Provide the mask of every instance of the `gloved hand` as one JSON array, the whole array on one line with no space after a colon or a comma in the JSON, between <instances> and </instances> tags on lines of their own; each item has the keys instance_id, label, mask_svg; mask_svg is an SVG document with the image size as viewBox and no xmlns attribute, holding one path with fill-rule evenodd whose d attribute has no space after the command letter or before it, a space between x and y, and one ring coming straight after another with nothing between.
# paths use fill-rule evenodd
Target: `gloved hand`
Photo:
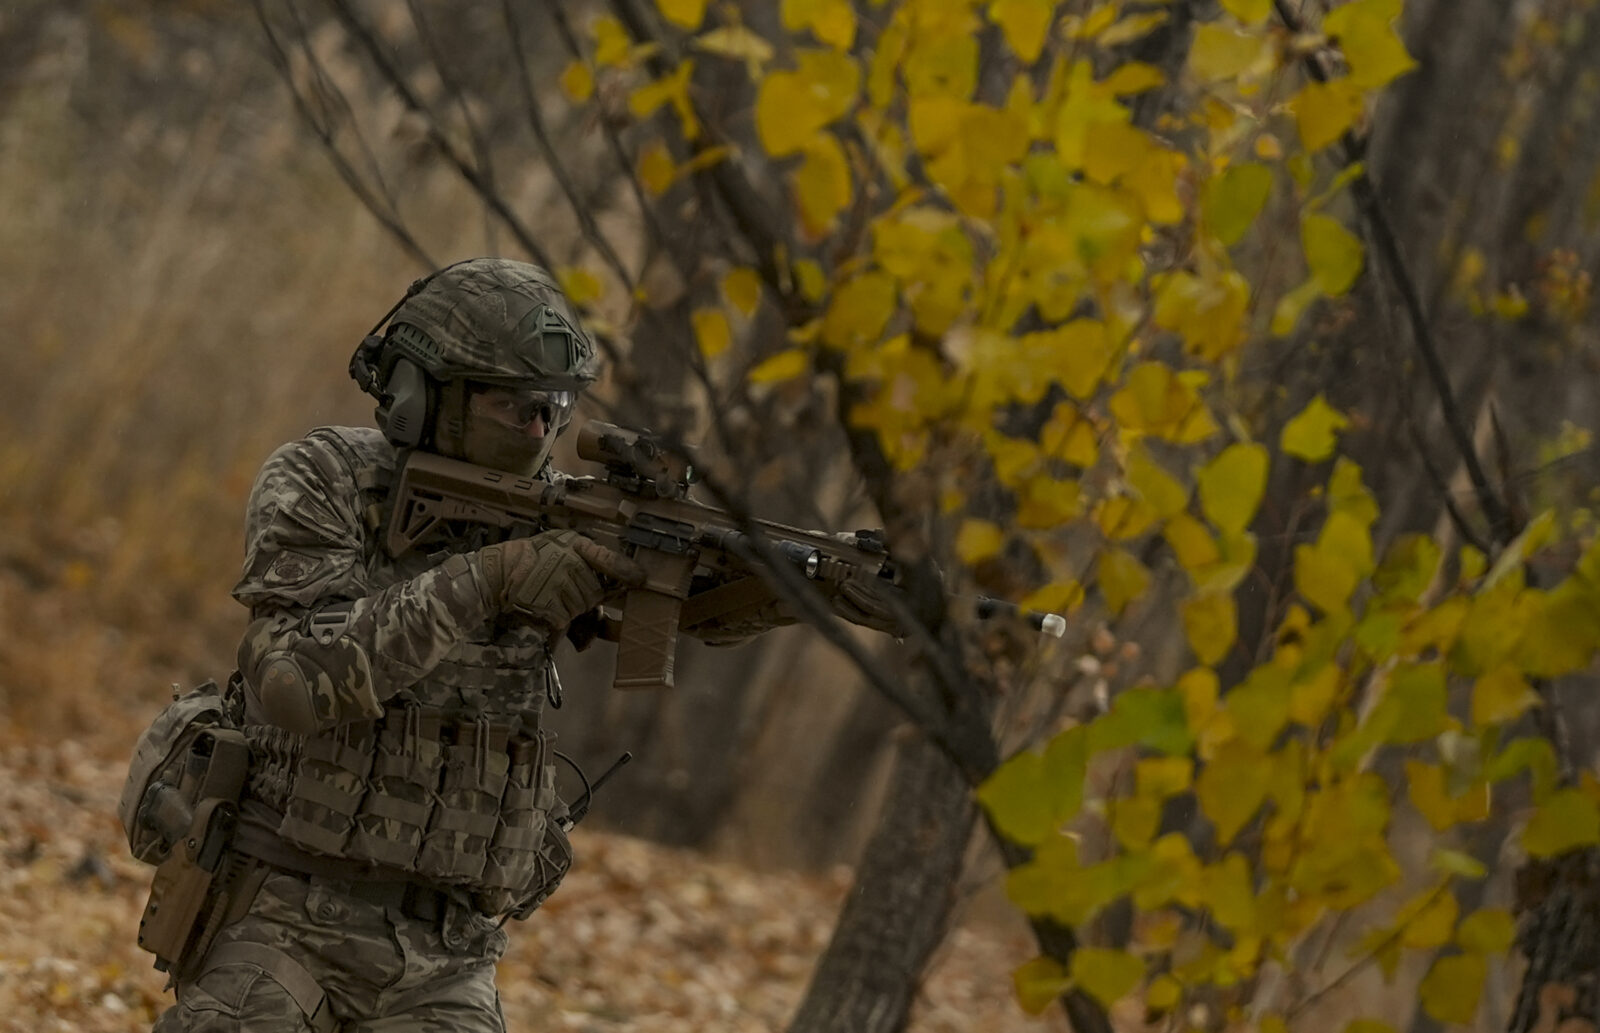
<instances>
[{"instance_id":1,"label":"gloved hand","mask_svg":"<svg viewBox=\"0 0 1600 1033\"><path fill-rule=\"evenodd\" d=\"M895 589L862 580L850 580L844 582L836 593L829 593L829 604L837 616L854 624L899 637L904 634L895 611L881 593Z\"/></svg>"},{"instance_id":2,"label":"gloved hand","mask_svg":"<svg viewBox=\"0 0 1600 1033\"><path fill-rule=\"evenodd\" d=\"M576 617L592 610L618 585L643 584L646 572L632 560L572 530L552 530L526 538L515 539L478 549L479 565L492 603L502 615L516 614L557 634Z\"/></svg>"}]
</instances>

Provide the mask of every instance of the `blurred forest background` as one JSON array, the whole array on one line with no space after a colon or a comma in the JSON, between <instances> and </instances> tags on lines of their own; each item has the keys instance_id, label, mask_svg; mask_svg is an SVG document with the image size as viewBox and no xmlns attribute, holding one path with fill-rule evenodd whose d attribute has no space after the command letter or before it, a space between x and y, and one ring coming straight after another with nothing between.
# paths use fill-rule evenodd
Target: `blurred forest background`
<instances>
[{"instance_id":1,"label":"blurred forest background","mask_svg":"<svg viewBox=\"0 0 1600 1033\"><path fill-rule=\"evenodd\" d=\"M647 310L596 312L596 324L633 348L596 394L588 414L703 433L707 424L685 363L694 288L657 262L632 181L610 163L605 131L627 121L624 94L576 106L556 83L571 57L547 6L515 4L530 29L509 52L500 4L358 3L441 123L408 109L328 4L267 5L269 18L227 0L0 0L0 326L0 628L0 702L8 789L0 819L14 929L55 916L48 955L26 940L0 946L0 1001L12 1001L5 1028L138 1028L160 989L130 945L143 872L123 860L108 805L128 743L171 689L228 673L244 614L227 596L237 572L243 505L258 463L278 444L322 423L368 423L371 407L343 372L353 345L415 275L456 258L489 252L529 257L518 221L557 267L604 269L585 210L651 288ZM636 753L593 813L592 869L544 913L584 928L583 948L569 958L530 923L528 952L508 970L514 1016L581 1029L764 1029L786 1022L877 817L893 760L916 733L809 629L786 629L729 652L685 647L673 696L613 696L606 647L569 661L558 731L588 767ZM1519 514L1592 502L1596 337L1589 282L1600 246L1600 9L1590 0L1410 0L1402 33L1419 67L1385 95L1363 137L1367 160L1477 443ZM1467 505L1471 489L1444 442L1450 428L1401 348L1400 301L1370 281L1250 363L1277 390L1254 403L1264 423L1281 422L1318 391L1354 417L1345 441L1383 507L1378 540L1421 529L1453 543L1446 503ZM739 468L760 515L810 526L855 527L878 520L847 470L822 397L782 388L741 397L722 417L743 437L710 443ZM1017 661L1050 696L1011 699L1007 729L1094 713L1118 688L1178 671L1186 642L1159 590L1116 625L1091 606L1065 641L1030 643ZM1002 909L985 904L1001 868L989 848L977 848L953 892L968 928L943 951L919 999L915 1030L1064 1028L1060 1015L1027 1021L1010 1001L1009 971L1032 952ZM1362 1010L1406 1016L1417 1033L1441 1027L1409 1003L1420 969L1392 987L1369 970L1308 1014L1328 1023ZM1182 69L1190 24L1217 15L1215 2L1127 4L1171 11L1170 26L1129 48L1158 67ZM1264 507L1262 568L1286 568L1299 517L1291 504ZM1559 685L1579 752L1600 730L1590 678ZM617 997L606 975L639 968L641 954L613 948L634 936L649 949L649 982L675 1001ZM701 97L736 127L751 99L701 69ZM1503 1029L1516 989L1512 973L1496 969L1480 1028ZM1267 293L1293 282L1269 240L1244 257ZM659 211L670 238L718 231L687 204ZM1242 594L1241 623L1266 636L1268 594ZM1503 817L1462 848L1492 861L1507 832ZM541 159L545 132L577 176L577 195ZM776 4L750 0L737 6L749 24L772 31ZM1293 503L1308 483L1276 471L1268 496ZM1482 884L1480 901L1510 901L1510 866ZM467 182L451 150L493 170L489 184ZM786 327L770 311L746 329L779 340ZM485 200L485 185L517 215L512 225ZM558 5L586 34L590 7ZM752 900L791 902L777 918ZM111 955L82 946L121 940Z\"/></svg>"}]
</instances>

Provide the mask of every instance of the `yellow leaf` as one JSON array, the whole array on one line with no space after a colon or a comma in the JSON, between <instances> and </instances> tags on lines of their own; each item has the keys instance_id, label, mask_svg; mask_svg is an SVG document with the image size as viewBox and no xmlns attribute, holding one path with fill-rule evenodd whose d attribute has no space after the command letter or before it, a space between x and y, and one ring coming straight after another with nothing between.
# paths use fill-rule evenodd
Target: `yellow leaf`
<instances>
[{"instance_id":1,"label":"yellow leaf","mask_svg":"<svg viewBox=\"0 0 1600 1033\"><path fill-rule=\"evenodd\" d=\"M1454 895L1446 889L1429 889L1402 908L1402 946L1415 949L1429 949L1438 947L1450 941L1459 912L1459 906Z\"/></svg>"},{"instance_id":2,"label":"yellow leaf","mask_svg":"<svg viewBox=\"0 0 1600 1033\"><path fill-rule=\"evenodd\" d=\"M695 49L731 59L745 61L755 73L759 74L760 66L773 58L774 52L773 45L743 24L720 27L697 36L692 42Z\"/></svg>"},{"instance_id":3,"label":"yellow leaf","mask_svg":"<svg viewBox=\"0 0 1600 1033\"><path fill-rule=\"evenodd\" d=\"M1435 848L1430 855L1430 867L1443 874L1478 879L1485 877L1488 872L1485 865L1470 855L1459 851L1442 848Z\"/></svg>"},{"instance_id":4,"label":"yellow leaf","mask_svg":"<svg viewBox=\"0 0 1600 1033\"><path fill-rule=\"evenodd\" d=\"M613 16L605 15L596 20L593 27L596 44L595 61L599 67L612 67L626 64L630 58L632 43L620 21Z\"/></svg>"},{"instance_id":5,"label":"yellow leaf","mask_svg":"<svg viewBox=\"0 0 1600 1033\"><path fill-rule=\"evenodd\" d=\"M797 70L771 73L762 82L758 91L755 110L756 127L763 147L770 156L779 157L797 152L821 129L847 112L854 106L860 83L860 70L848 55L829 50L811 50L797 52Z\"/></svg>"},{"instance_id":6,"label":"yellow leaf","mask_svg":"<svg viewBox=\"0 0 1600 1033\"><path fill-rule=\"evenodd\" d=\"M1060 363L1060 382L1070 395L1086 401L1092 396L1107 370L1112 354L1112 345L1103 322L1087 319L1074 319L1053 332L1052 338Z\"/></svg>"},{"instance_id":7,"label":"yellow leaf","mask_svg":"<svg viewBox=\"0 0 1600 1033\"><path fill-rule=\"evenodd\" d=\"M832 298L823 319L822 336L823 343L834 348L846 350L877 343L897 307L897 286L893 277L880 271L870 271L856 276L840 285Z\"/></svg>"},{"instance_id":8,"label":"yellow leaf","mask_svg":"<svg viewBox=\"0 0 1600 1033\"><path fill-rule=\"evenodd\" d=\"M1142 38L1170 20L1167 13L1159 10L1131 15L1122 19L1098 34L1096 41L1100 46L1106 48L1117 47ZM1107 5L1114 11L1116 5Z\"/></svg>"},{"instance_id":9,"label":"yellow leaf","mask_svg":"<svg viewBox=\"0 0 1600 1033\"><path fill-rule=\"evenodd\" d=\"M1244 163L1230 167L1206 183L1202 207L1206 225L1222 244L1231 245L1239 241L1249 229L1266 203L1272 189L1272 173L1266 166L1255 163Z\"/></svg>"},{"instance_id":10,"label":"yellow leaf","mask_svg":"<svg viewBox=\"0 0 1600 1033\"><path fill-rule=\"evenodd\" d=\"M1185 513L1172 515L1163 528L1163 535L1171 547L1181 567L1191 573L1216 563L1221 557L1220 549L1210 532L1200 521Z\"/></svg>"},{"instance_id":11,"label":"yellow leaf","mask_svg":"<svg viewBox=\"0 0 1600 1033\"><path fill-rule=\"evenodd\" d=\"M1197 480L1202 510L1207 519L1225 535L1241 533L1251 522L1264 494L1269 460L1267 449L1256 443L1234 443L1199 471Z\"/></svg>"},{"instance_id":12,"label":"yellow leaf","mask_svg":"<svg viewBox=\"0 0 1600 1033\"><path fill-rule=\"evenodd\" d=\"M1268 18L1272 9L1272 0L1221 0L1221 7L1242 23L1253 26L1261 24Z\"/></svg>"},{"instance_id":13,"label":"yellow leaf","mask_svg":"<svg viewBox=\"0 0 1600 1033\"><path fill-rule=\"evenodd\" d=\"M1329 296L1336 297L1346 292L1355 281L1364 264L1364 249L1361 241L1334 218L1314 213L1304 216L1301 227L1302 241L1310 271L1322 291Z\"/></svg>"},{"instance_id":14,"label":"yellow leaf","mask_svg":"<svg viewBox=\"0 0 1600 1033\"><path fill-rule=\"evenodd\" d=\"M855 11L849 0L782 0L781 15L783 27L792 32L809 29L818 40L837 50L848 50L854 42L857 28Z\"/></svg>"},{"instance_id":15,"label":"yellow leaf","mask_svg":"<svg viewBox=\"0 0 1600 1033\"><path fill-rule=\"evenodd\" d=\"M1502 664L1479 676L1473 687L1471 702L1472 723L1480 727L1514 720L1530 707L1538 705L1540 700L1517 667Z\"/></svg>"},{"instance_id":16,"label":"yellow leaf","mask_svg":"<svg viewBox=\"0 0 1600 1033\"><path fill-rule=\"evenodd\" d=\"M1016 519L1019 526L1032 529L1048 529L1058 527L1080 516L1084 508L1081 485L1076 480L1061 480L1047 475L1030 478L1020 500Z\"/></svg>"},{"instance_id":17,"label":"yellow leaf","mask_svg":"<svg viewBox=\"0 0 1600 1033\"><path fill-rule=\"evenodd\" d=\"M1204 664L1215 665L1225 657L1234 644L1237 633L1237 616L1233 596L1223 593L1207 593L1185 600L1181 605L1181 616L1186 636L1197 658Z\"/></svg>"},{"instance_id":18,"label":"yellow leaf","mask_svg":"<svg viewBox=\"0 0 1600 1033\"><path fill-rule=\"evenodd\" d=\"M1066 614L1075 610L1082 604L1084 597L1084 588L1075 580L1069 580L1050 583L1028 594L1017 604L1021 610Z\"/></svg>"},{"instance_id":19,"label":"yellow leaf","mask_svg":"<svg viewBox=\"0 0 1600 1033\"><path fill-rule=\"evenodd\" d=\"M1344 608L1360 579L1360 573L1348 558L1316 546L1300 545L1294 549L1294 582L1296 591L1306 600L1326 613L1336 613Z\"/></svg>"},{"instance_id":20,"label":"yellow leaf","mask_svg":"<svg viewBox=\"0 0 1600 1033\"><path fill-rule=\"evenodd\" d=\"M1326 664L1309 677L1298 681L1292 686L1288 715L1290 719L1308 728L1317 728L1327 716L1336 698L1341 685L1341 668L1336 664Z\"/></svg>"},{"instance_id":21,"label":"yellow leaf","mask_svg":"<svg viewBox=\"0 0 1600 1033\"><path fill-rule=\"evenodd\" d=\"M667 148L661 141L657 140L649 143L642 149L638 159L636 172L640 182L652 196L659 196L669 189L677 175L677 169Z\"/></svg>"},{"instance_id":22,"label":"yellow leaf","mask_svg":"<svg viewBox=\"0 0 1600 1033\"><path fill-rule=\"evenodd\" d=\"M1179 1005L1183 996L1183 982L1169 974L1162 974L1152 981L1145 994L1144 1001L1147 1009L1158 1014L1170 1012Z\"/></svg>"},{"instance_id":23,"label":"yellow leaf","mask_svg":"<svg viewBox=\"0 0 1600 1033\"><path fill-rule=\"evenodd\" d=\"M958 531L955 547L958 558L965 564L974 565L998 554L1005 544L1005 535L1000 526L988 520L968 519L963 521Z\"/></svg>"},{"instance_id":24,"label":"yellow leaf","mask_svg":"<svg viewBox=\"0 0 1600 1033\"><path fill-rule=\"evenodd\" d=\"M1142 499L1121 495L1105 498L1095 512L1095 521L1107 539L1113 541L1125 541L1138 537L1147 531L1158 517L1156 510Z\"/></svg>"},{"instance_id":25,"label":"yellow leaf","mask_svg":"<svg viewBox=\"0 0 1600 1033\"><path fill-rule=\"evenodd\" d=\"M1062 966L1053 959L1041 956L1027 962L1013 972L1013 984L1021 1007L1030 1015L1039 1015L1072 986L1072 980Z\"/></svg>"},{"instance_id":26,"label":"yellow leaf","mask_svg":"<svg viewBox=\"0 0 1600 1033\"><path fill-rule=\"evenodd\" d=\"M819 263L812 259L799 259L794 264L792 269L796 283L800 290L802 297L813 303L821 300L827 289L827 278Z\"/></svg>"},{"instance_id":27,"label":"yellow leaf","mask_svg":"<svg viewBox=\"0 0 1600 1033\"><path fill-rule=\"evenodd\" d=\"M1196 26L1189 56L1189 70L1202 83L1211 83L1248 77L1256 77L1272 69L1276 62L1276 54L1271 38L1242 31L1224 22L1208 22Z\"/></svg>"},{"instance_id":28,"label":"yellow leaf","mask_svg":"<svg viewBox=\"0 0 1600 1033\"><path fill-rule=\"evenodd\" d=\"M1487 908L1476 911L1462 920L1456 932L1456 943L1465 951L1482 954L1499 954L1508 950L1514 941L1516 929L1515 919L1507 910Z\"/></svg>"},{"instance_id":29,"label":"yellow leaf","mask_svg":"<svg viewBox=\"0 0 1600 1033\"><path fill-rule=\"evenodd\" d=\"M689 31L697 30L703 20L707 4L705 0L656 0L658 10L667 21Z\"/></svg>"},{"instance_id":30,"label":"yellow leaf","mask_svg":"<svg viewBox=\"0 0 1600 1033\"><path fill-rule=\"evenodd\" d=\"M727 318L721 310L716 308L697 308L691 314L691 320L695 336L702 355L708 360L713 360L727 351L731 343L731 332Z\"/></svg>"},{"instance_id":31,"label":"yellow leaf","mask_svg":"<svg viewBox=\"0 0 1600 1033\"><path fill-rule=\"evenodd\" d=\"M1077 986L1108 1006L1130 993L1144 977L1145 965L1142 959L1122 951L1113 949L1081 946L1071 954L1070 974Z\"/></svg>"},{"instance_id":32,"label":"yellow leaf","mask_svg":"<svg viewBox=\"0 0 1600 1033\"><path fill-rule=\"evenodd\" d=\"M1134 447L1130 452L1127 463L1127 475L1129 483L1160 518L1172 517L1186 508L1189 496L1188 490L1175 478L1156 462L1145 447Z\"/></svg>"},{"instance_id":33,"label":"yellow leaf","mask_svg":"<svg viewBox=\"0 0 1600 1033\"><path fill-rule=\"evenodd\" d=\"M999 25L1007 43L1015 54L1025 62L1032 63L1038 58L1055 13L1056 4L1050 0L989 0L988 15L990 20Z\"/></svg>"},{"instance_id":34,"label":"yellow leaf","mask_svg":"<svg viewBox=\"0 0 1600 1033\"><path fill-rule=\"evenodd\" d=\"M592 73L587 64L580 60L575 59L566 65L559 80L563 92L574 101L580 103L587 101L594 93L594 81Z\"/></svg>"},{"instance_id":35,"label":"yellow leaf","mask_svg":"<svg viewBox=\"0 0 1600 1033\"><path fill-rule=\"evenodd\" d=\"M1329 405L1319 393L1307 407L1285 425L1279 445L1288 454L1308 462L1319 462L1328 458L1335 448L1337 432L1348 426L1349 420Z\"/></svg>"},{"instance_id":36,"label":"yellow leaf","mask_svg":"<svg viewBox=\"0 0 1600 1033\"><path fill-rule=\"evenodd\" d=\"M1135 764L1135 778L1138 795L1162 799L1185 792L1190 788L1193 776L1193 761L1190 757L1173 756L1141 758Z\"/></svg>"},{"instance_id":37,"label":"yellow leaf","mask_svg":"<svg viewBox=\"0 0 1600 1033\"><path fill-rule=\"evenodd\" d=\"M682 60L675 70L662 78L636 88L629 96L629 111L636 118L644 120L664 104L670 104L678 116L684 138L692 141L700 135L698 119L688 95L694 68L694 58Z\"/></svg>"},{"instance_id":38,"label":"yellow leaf","mask_svg":"<svg viewBox=\"0 0 1600 1033\"><path fill-rule=\"evenodd\" d=\"M1408 797L1413 807L1425 818L1435 831L1442 831L1456 825L1459 820L1457 804L1450 796L1445 784L1446 774L1440 766L1409 759L1405 764Z\"/></svg>"},{"instance_id":39,"label":"yellow leaf","mask_svg":"<svg viewBox=\"0 0 1600 1033\"><path fill-rule=\"evenodd\" d=\"M1157 325L1183 334L1185 351L1213 362L1218 361L1236 349L1243 341L1250 296L1250 283L1235 270L1214 270L1203 275L1180 271L1161 278L1154 316Z\"/></svg>"},{"instance_id":40,"label":"yellow leaf","mask_svg":"<svg viewBox=\"0 0 1600 1033\"><path fill-rule=\"evenodd\" d=\"M1118 65L1108 76L1098 84L1101 89L1115 96L1126 96L1141 93L1161 86L1166 83L1166 77L1159 68L1144 62L1129 61Z\"/></svg>"},{"instance_id":41,"label":"yellow leaf","mask_svg":"<svg viewBox=\"0 0 1600 1033\"><path fill-rule=\"evenodd\" d=\"M1148 587L1150 580L1150 573L1132 554L1120 549L1108 549L1100 555L1097 566L1097 583L1109 609L1114 615L1119 614L1131 602L1142 596Z\"/></svg>"},{"instance_id":42,"label":"yellow leaf","mask_svg":"<svg viewBox=\"0 0 1600 1033\"><path fill-rule=\"evenodd\" d=\"M821 237L830 229L836 217L852 200L853 184L849 162L838 140L829 133L818 133L809 139L803 147L803 161L792 177L802 227L811 238Z\"/></svg>"},{"instance_id":43,"label":"yellow leaf","mask_svg":"<svg viewBox=\"0 0 1600 1033\"><path fill-rule=\"evenodd\" d=\"M1195 784L1196 798L1203 812L1215 826L1218 844L1226 847L1262 805L1266 797L1266 782L1261 776L1264 760L1252 751L1241 747L1222 752L1201 768Z\"/></svg>"},{"instance_id":44,"label":"yellow leaf","mask_svg":"<svg viewBox=\"0 0 1600 1033\"><path fill-rule=\"evenodd\" d=\"M1476 1016L1484 982L1487 972L1487 962L1482 955L1465 954L1438 957L1418 988L1422 1009L1432 1017L1442 1022L1470 1024Z\"/></svg>"},{"instance_id":45,"label":"yellow leaf","mask_svg":"<svg viewBox=\"0 0 1600 1033\"><path fill-rule=\"evenodd\" d=\"M1337 39L1350 67L1350 80L1364 89L1378 89L1417 65L1395 32L1395 24L1401 12L1403 0L1354 0L1331 11L1323 22L1324 33Z\"/></svg>"},{"instance_id":46,"label":"yellow leaf","mask_svg":"<svg viewBox=\"0 0 1600 1033\"><path fill-rule=\"evenodd\" d=\"M1275 307L1270 327L1271 333L1278 336L1286 336L1292 332L1306 309L1323 294L1316 278L1309 278L1283 295Z\"/></svg>"},{"instance_id":47,"label":"yellow leaf","mask_svg":"<svg viewBox=\"0 0 1600 1033\"><path fill-rule=\"evenodd\" d=\"M571 303L581 308L589 306L604 295L604 288L599 278L592 272L581 267L574 266L561 268L556 275L563 292Z\"/></svg>"},{"instance_id":48,"label":"yellow leaf","mask_svg":"<svg viewBox=\"0 0 1600 1033\"><path fill-rule=\"evenodd\" d=\"M806 374L810 368L810 361L807 352L802 349L788 349L777 353L752 368L747 376L751 384L762 384L779 382L796 378Z\"/></svg>"},{"instance_id":49,"label":"yellow leaf","mask_svg":"<svg viewBox=\"0 0 1600 1033\"><path fill-rule=\"evenodd\" d=\"M1554 791L1539 805L1523 833L1523 846L1531 857L1550 857L1584 846L1600 843L1600 808L1593 799L1579 789L1568 788Z\"/></svg>"},{"instance_id":50,"label":"yellow leaf","mask_svg":"<svg viewBox=\"0 0 1600 1033\"><path fill-rule=\"evenodd\" d=\"M761 300L762 285L760 277L756 270L746 267L739 267L730 270L723 278L721 285L723 294L734 307L747 318L754 314Z\"/></svg>"},{"instance_id":51,"label":"yellow leaf","mask_svg":"<svg viewBox=\"0 0 1600 1033\"><path fill-rule=\"evenodd\" d=\"M1348 79L1337 79L1324 83L1312 82L1303 87L1288 103L1294 113L1301 142L1307 153L1314 153L1338 141L1360 118L1364 109L1363 93Z\"/></svg>"}]
</instances>

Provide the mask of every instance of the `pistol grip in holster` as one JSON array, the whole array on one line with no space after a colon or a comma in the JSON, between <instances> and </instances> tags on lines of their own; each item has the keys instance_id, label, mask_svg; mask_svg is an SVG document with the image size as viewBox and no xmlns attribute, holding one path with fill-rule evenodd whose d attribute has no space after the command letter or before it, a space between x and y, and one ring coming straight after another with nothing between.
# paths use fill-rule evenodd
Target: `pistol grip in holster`
<instances>
[{"instance_id":1,"label":"pistol grip in holster","mask_svg":"<svg viewBox=\"0 0 1600 1033\"><path fill-rule=\"evenodd\" d=\"M218 728L199 735L190 749L208 759L186 834L172 844L168 858L157 868L137 936L140 947L156 955L155 968L176 975L188 962L202 957L221 922L215 921L227 907L232 868L224 863L238 821L238 804L248 769L249 750L241 732Z\"/></svg>"}]
</instances>

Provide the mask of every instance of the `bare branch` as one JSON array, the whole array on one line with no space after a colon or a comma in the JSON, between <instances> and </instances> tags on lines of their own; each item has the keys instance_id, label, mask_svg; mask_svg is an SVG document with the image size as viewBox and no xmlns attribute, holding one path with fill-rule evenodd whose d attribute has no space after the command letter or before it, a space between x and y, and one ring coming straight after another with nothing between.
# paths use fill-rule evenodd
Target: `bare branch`
<instances>
[{"instance_id":1,"label":"bare branch","mask_svg":"<svg viewBox=\"0 0 1600 1033\"><path fill-rule=\"evenodd\" d=\"M358 200L406 251L426 268L437 268L436 264L404 224L390 198L387 206L382 204L336 144L332 127L320 120L294 82L288 53L281 39L271 25L264 7L264 0L253 0L253 6L264 35L269 44L270 58L289 91L293 105L302 122L312 133L342 179ZM309 59L315 67L320 81L321 74L308 40L302 40ZM301 23L302 38L305 29Z\"/></svg>"},{"instance_id":2,"label":"bare branch","mask_svg":"<svg viewBox=\"0 0 1600 1033\"><path fill-rule=\"evenodd\" d=\"M573 180L552 141L537 102L530 78L530 69L520 27L510 0L502 0L501 7L509 41L519 68L517 79L530 127L550 169L580 224L582 233L631 293L635 282L608 240L600 230L588 206L581 197Z\"/></svg>"},{"instance_id":3,"label":"bare branch","mask_svg":"<svg viewBox=\"0 0 1600 1033\"><path fill-rule=\"evenodd\" d=\"M1462 459L1496 544L1505 545L1517 534L1508 507L1492 489L1444 368L1421 297L1370 173L1364 170L1351 184L1352 193L1407 314L1412 335L1439 398L1442 414L1452 439ZM1365 141L1346 131L1342 143L1347 168L1364 158ZM1314 51L1306 55L1304 62L1308 74L1319 83L1330 78L1323 54ZM1273 0L1278 14L1288 28L1298 34L1304 30L1303 22L1285 0Z\"/></svg>"}]
</instances>

